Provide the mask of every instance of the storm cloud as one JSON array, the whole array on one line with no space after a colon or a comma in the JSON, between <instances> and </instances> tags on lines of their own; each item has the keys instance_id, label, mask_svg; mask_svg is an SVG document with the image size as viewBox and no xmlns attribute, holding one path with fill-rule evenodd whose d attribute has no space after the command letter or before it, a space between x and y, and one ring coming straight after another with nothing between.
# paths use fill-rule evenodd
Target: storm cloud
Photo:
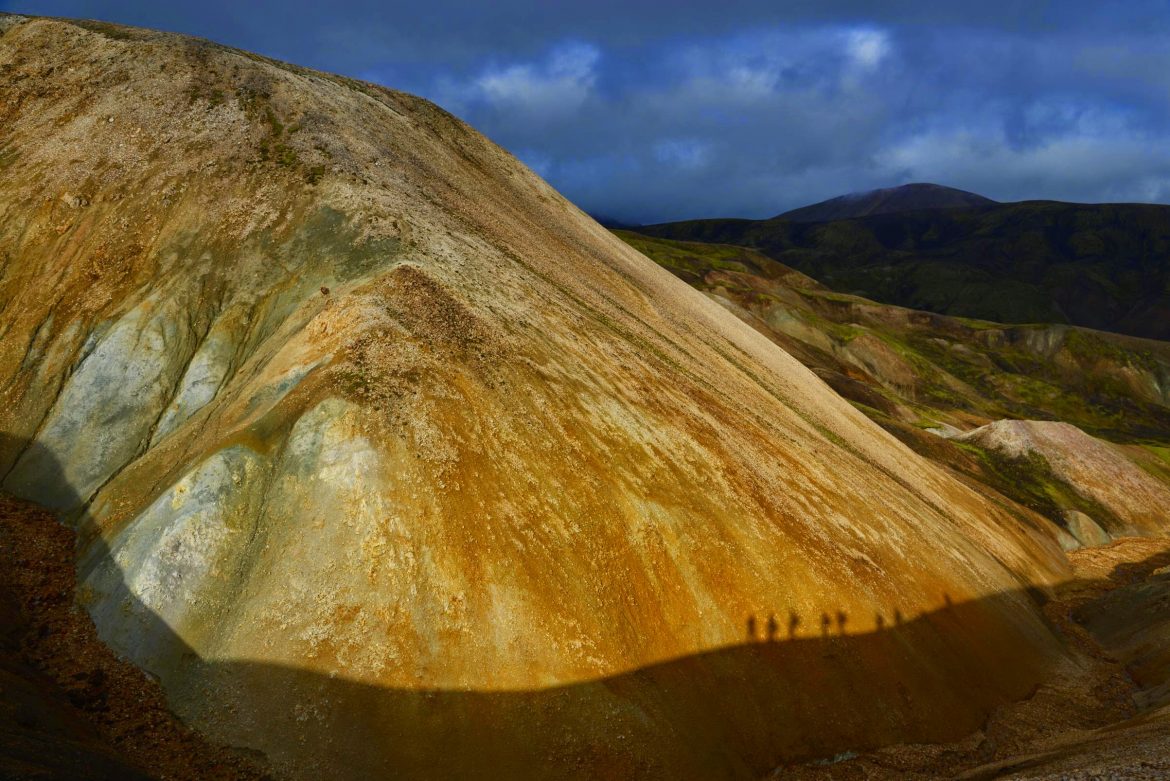
<instances>
[{"instance_id":1,"label":"storm cloud","mask_svg":"<svg viewBox=\"0 0 1170 781\"><path fill-rule=\"evenodd\" d=\"M2 10L94 18L190 33L288 60L360 77L426 96L463 118L506 147L587 211L636 223L709 216L764 216L842 193L915 181L931 181L975 191L999 200L1170 201L1170 2L1105 3L1011 3L947 4L906 0L879 4L857 2L623 3L382 3L362 2L246 4L209 0L196 5L77 0L0 2Z\"/></svg>"}]
</instances>

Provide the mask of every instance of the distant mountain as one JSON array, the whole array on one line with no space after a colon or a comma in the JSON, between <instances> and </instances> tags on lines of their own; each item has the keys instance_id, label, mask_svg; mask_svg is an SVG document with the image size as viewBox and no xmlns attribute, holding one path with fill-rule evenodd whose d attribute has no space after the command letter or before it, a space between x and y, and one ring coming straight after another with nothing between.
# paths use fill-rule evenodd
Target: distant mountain
<instances>
[{"instance_id":1,"label":"distant mountain","mask_svg":"<svg viewBox=\"0 0 1170 781\"><path fill-rule=\"evenodd\" d=\"M594 213L588 215L604 227L615 230L619 229L636 230L642 226L638 223L631 223L609 215Z\"/></svg>"},{"instance_id":2,"label":"distant mountain","mask_svg":"<svg viewBox=\"0 0 1170 781\"><path fill-rule=\"evenodd\" d=\"M930 183L914 183L900 186L847 194L783 213L776 218L797 222L818 222L918 210L964 208L996 205L997 202L977 194L958 189Z\"/></svg>"},{"instance_id":3,"label":"distant mountain","mask_svg":"<svg viewBox=\"0 0 1170 781\"><path fill-rule=\"evenodd\" d=\"M1157 339L1170 339L1170 206L1142 204L1080 204L1034 201L953 209L931 209L819 222L796 222L783 216L767 220L698 220L637 228L640 233L666 238L749 246L834 288L880 301L939 313L1011 323L1065 323Z\"/></svg>"}]
</instances>

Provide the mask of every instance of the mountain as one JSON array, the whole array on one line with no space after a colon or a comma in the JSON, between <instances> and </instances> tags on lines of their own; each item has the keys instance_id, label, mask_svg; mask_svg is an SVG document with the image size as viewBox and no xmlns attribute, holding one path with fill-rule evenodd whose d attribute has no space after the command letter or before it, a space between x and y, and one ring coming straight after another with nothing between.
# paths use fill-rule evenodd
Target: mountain
<instances>
[{"instance_id":1,"label":"mountain","mask_svg":"<svg viewBox=\"0 0 1170 781\"><path fill-rule=\"evenodd\" d=\"M960 319L883 304L832 291L809 277L748 248L652 238L628 231L616 231L621 238L741 318L808 367L859 410L928 459L1041 514L1062 530L1064 545L1137 534L1157 534L1163 525L1158 508L1170 498L1170 374L1170 343L1060 325L1010 325Z\"/></svg>"},{"instance_id":2,"label":"mountain","mask_svg":"<svg viewBox=\"0 0 1170 781\"><path fill-rule=\"evenodd\" d=\"M778 218L767 220L703 220L638 227L639 232L657 237L748 246L837 290L884 302L938 313L1010 323L1065 323L1162 340L1170 339L1170 206L1135 204L1088 205L1051 202L1026 202L969 208L924 210L820 222L799 222Z\"/></svg>"},{"instance_id":3,"label":"mountain","mask_svg":"<svg viewBox=\"0 0 1170 781\"><path fill-rule=\"evenodd\" d=\"M1016 463L1031 463L1038 457L1049 480L1063 488L1072 505L1062 509L1064 524L1072 536L1083 542L1089 536L1098 545L1120 536L1156 536L1165 525L1165 508L1170 506L1170 489L1163 474L1142 467L1120 449L1090 436L1067 422L1000 420L956 437L960 443L972 443L999 454ZM1017 470L1017 484L1026 483L1026 470Z\"/></svg>"},{"instance_id":4,"label":"mountain","mask_svg":"<svg viewBox=\"0 0 1170 781\"><path fill-rule=\"evenodd\" d=\"M105 643L160 681L172 710L215 742L237 747L284 778L452 777L760 777L787 763L906 741L947 741L976 731L992 711L1062 677L1072 652L1042 613L1043 594L1071 574L1057 525L906 448L769 339L599 226L504 151L446 112L417 97L179 36L96 23L0 16L0 486L54 510L78 533L79 598Z\"/></svg>"},{"instance_id":5,"label":"mountain","mask_svg":"<svg viewBox=\"0 0 1170 781\"><path fill-rule=\"evenodd\" d=\"M937 209L969 208L994 205L998 202L973 193L932 183L914 183L900 186L847 194L782 213L775 218L795 222L821 222L884 214Z\"/></svg>"},{"instance_id":6,"label":"mountain","mask_svg":"<svg viewBox=\"0 0 1170 781\"><path fill-rule=\"evenodd\" d=\"M824 780L843 778L895 779L1024 777L1049 781L1092 773L1120 777L1164 777L1170 770L1164 747L1170 728L1170 661L1164 651L1170 638L1170 621L1161 606L1170 598L1170 541L1165 536L1170 490L1170 343L1060 325L1006 325L904 309L833 291L809 277L746 247L657 239L625 230L616 234L799 359L862 412L913 449L1001 505L1030 507L1057 527L1075 574L1043 598L1050 624L1073 645L1089 652L1061 681L1051 680L1025 703L998 709L981 730L962 743L893 746L839 755L833 762L785 768L785 777Z\"/></svg>"},{"instance_id":7,"label":"mountain","mask_svg":"<svg viewBox=\"0 0 1170 781\"><path fill-rule=\"evenodd\" d=\"M626 222L617 218L602 214L591 213L589 216L604 227L611 229L627 229L636 230L640 224Z\"/></svg>"}]
</instances>

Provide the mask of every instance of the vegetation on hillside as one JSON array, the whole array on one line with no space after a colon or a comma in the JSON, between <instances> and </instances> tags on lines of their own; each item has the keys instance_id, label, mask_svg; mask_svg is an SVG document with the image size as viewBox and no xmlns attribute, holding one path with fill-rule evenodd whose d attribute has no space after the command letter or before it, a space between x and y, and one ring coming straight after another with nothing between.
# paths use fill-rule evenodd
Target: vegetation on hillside
<instances>
[{"instance_id":1,"label":"vegetation on hillside","mask_svg":"<svg viewBox=\"0 0 1170 781\"><path fill-rule=\"evenodd\" d=\"M628 231L614 233L694 287L722 301L747 322L795 356L856 407L916 451L1062 524L1064 510L1077 509L1098 518L1111 517L1053 476L1041 457L1015 458L935 435L978 426L1002 418L1065 421L1107 440L1141 446L1152 455L1141 464L1150 472L1170 443L1170 344L1063 325L1010 325L946 316L876 303L857 296L838 293L750 248L655 238Z\"/></svg>"},{"instance_id":2,"label":"vegetation on hillside","mask_svg":"<svg viewBox=\"0 0 1170 781\"><path fill-rule=\"evenodd\" d=\"M1087 205L1050 202L1025 202L964 209L932 209L825 222L799 222L778 218L767 220L699 220L641 227L640 233L666 238L749 246L838 290L848 291L884 302L945 314L1016 323L1065 323L1158 339L1170 339L1170 206L1119 204Z\"/></svg>"}]
</instances>

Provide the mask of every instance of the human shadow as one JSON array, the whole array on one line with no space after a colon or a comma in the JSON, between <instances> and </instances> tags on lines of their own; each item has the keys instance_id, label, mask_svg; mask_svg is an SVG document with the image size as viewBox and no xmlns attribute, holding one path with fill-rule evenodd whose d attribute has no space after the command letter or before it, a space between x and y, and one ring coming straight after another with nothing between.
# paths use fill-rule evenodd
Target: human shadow
<instances>
[{"instance_id":1,"label":"human shadow","mask_svg":"<svg viewBox=\"0 0 1170 781\"><path fill-rule=\"evenodd\" d=\"M905 742L945 742L973 733L995 707L1026 697L1066 657L1067 649L1047 627L1029 588L966 602L952 601L935 611L906 618L898 606L886 607L894 622L880 621L874 631L846 633L847 614L834 606L819 613L820 635L799 636L802 617L789 610L785 638L773 613L761 631L753 616L747 623L749 642L716 648L594 680L516 691L479 691L381 687L289 666L250 661L201 660L162 620L143 605L123 582L111 598L140 619L139 631L152 656L173 660L168 670L157 671L174 710L214 740L260 752L278 775L296 778L757 778L782 765ZM77 530L83 571L111 555L98 529L67 485L57 487L58 508L77 502L76 512L61 511ZM0 441L0 455L38 446ZM53 485L54 475L41 474L37 485ZM22 486L0 482L6 490L19 495Z\"/></svg>"}]
</instances>

